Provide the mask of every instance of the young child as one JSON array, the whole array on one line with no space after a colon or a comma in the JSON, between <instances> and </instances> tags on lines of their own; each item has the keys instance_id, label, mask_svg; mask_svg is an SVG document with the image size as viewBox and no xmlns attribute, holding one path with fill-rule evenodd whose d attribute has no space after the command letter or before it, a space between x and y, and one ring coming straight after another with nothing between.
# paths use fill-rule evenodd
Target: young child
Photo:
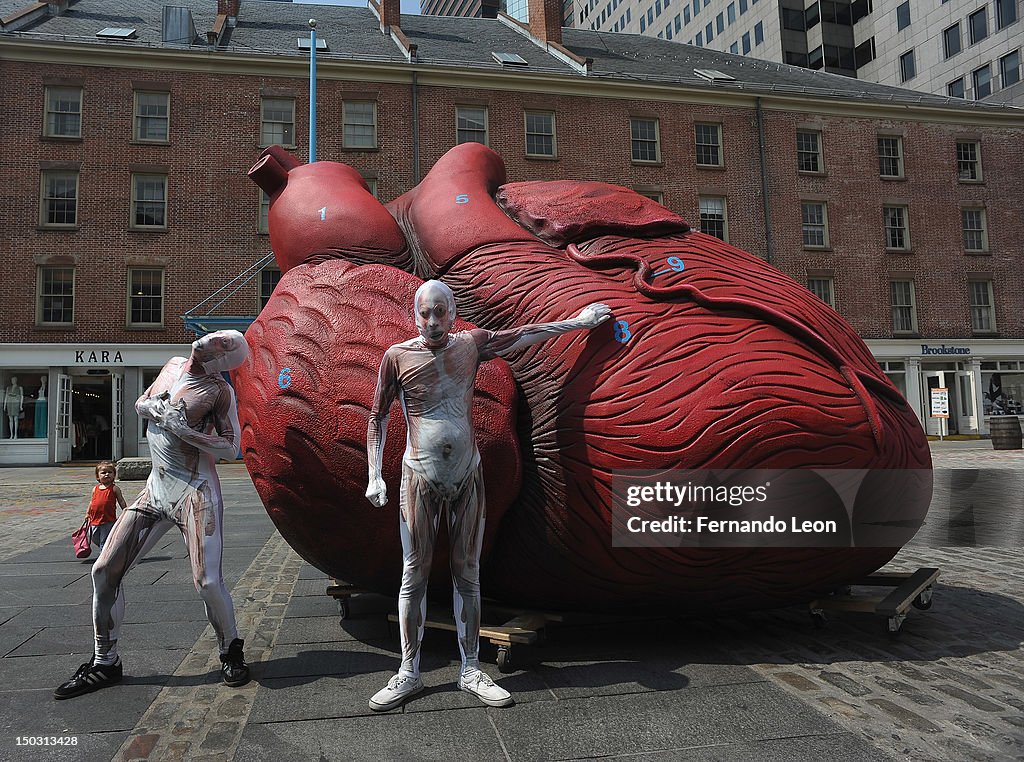
<instances>
[{"instance_id":1,"label":"young child","mask_svg":"<svg viewBox=\"0 0 1024 762\"><path fill-rule=\"evenodd\" d=\"M90 542L97 547L97 557L102 550L117 517L116 510L118 504L123 511L126 507L126 502L118 486L114 483L116 472L116 465L110 461L103 461L96 465L95 473L98 484L93 490L92 497L87 516L90 526Z\"/></svg>"}]
</instances>

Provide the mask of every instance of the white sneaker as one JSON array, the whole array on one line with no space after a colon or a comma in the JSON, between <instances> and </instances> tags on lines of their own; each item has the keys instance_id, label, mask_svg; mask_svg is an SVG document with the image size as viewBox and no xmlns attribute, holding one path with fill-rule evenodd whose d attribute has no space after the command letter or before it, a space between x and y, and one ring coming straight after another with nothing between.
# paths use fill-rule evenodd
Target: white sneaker
<instances>
[{"instance_id":1,"label":"white sneaker","mask_svg":"<svg viewBox=\"0 0 1024 762\"><path fill-rule=\"evenodd\" d=\"M474 670L468 673L461 674L458 681L459 688L476 696L485 704L495 707L507 707L514 703L510 693L494 683L487 674L479 670Z\"/></svg>"},{"instance_id":2,"label":"white sneaker","mask_svg":"<svg viewBox=\"0 0 1024 762\"><path fill-rule=\"evenodd\" d=\"M378 711L388 711L399 706L407 699L423 690L424 685L419 677L409 677L398 674L391 678L386 686L371 697L368 703L371 710Z\"/></svg>"}]
</instances>

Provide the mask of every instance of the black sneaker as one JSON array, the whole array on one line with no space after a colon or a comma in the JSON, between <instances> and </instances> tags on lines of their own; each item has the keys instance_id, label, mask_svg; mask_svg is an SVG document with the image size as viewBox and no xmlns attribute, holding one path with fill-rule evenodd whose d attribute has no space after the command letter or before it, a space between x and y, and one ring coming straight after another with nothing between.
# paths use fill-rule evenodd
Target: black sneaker
<instances>
[{"instance_id":1,"label":"black sneaker","mask_svg":"<svg viewBox=\"0 0 1024 762\"><path fill-rule=\"evenodd\" d=\"M244 640L237 638L230 643L228 653L220 655L222 666L221 671L224 684L230 687L238 687L246 684L250 679L249 669L244 660L243 648Z\"/></svg>"},{"instance_id":2,"label":"black sneaker","mask_svg":"<svg viewBox=\"0 0 1024 762\"><path fill-rule=\"evenodd\" d=\"M82 664L70 680L59 686L54 692L54 698L60 700L80 696L120 682L123 676L123 668L120 661L113 665L95 665L92 658L89 662Z\"/></svg>"}]
</instances>

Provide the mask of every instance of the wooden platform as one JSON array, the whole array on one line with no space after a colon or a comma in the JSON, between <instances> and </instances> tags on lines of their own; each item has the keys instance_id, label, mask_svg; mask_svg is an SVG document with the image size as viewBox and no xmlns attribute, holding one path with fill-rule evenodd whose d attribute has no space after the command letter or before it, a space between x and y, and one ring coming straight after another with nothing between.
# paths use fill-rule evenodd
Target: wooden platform
<instances>
[{"instance_id":1,"label":"wooden platform","mask_svg":"<svg viewBox=\"0 0 1024 762\"><path fill-rule=\"evenodd\" d=\"M897 635L911 607L926 611L931 607L933 587L940 574L940 570L936 568L921 568L913 572L877 573L852 583L850 587L894 588L886 594L855 594L848 588L843 592L814 600L809 605L809 612L816 626L823 627L827 621L825 611L845 611L871 613L886 618L886 628L890 635Z\"/></svg>"}]
</instances>

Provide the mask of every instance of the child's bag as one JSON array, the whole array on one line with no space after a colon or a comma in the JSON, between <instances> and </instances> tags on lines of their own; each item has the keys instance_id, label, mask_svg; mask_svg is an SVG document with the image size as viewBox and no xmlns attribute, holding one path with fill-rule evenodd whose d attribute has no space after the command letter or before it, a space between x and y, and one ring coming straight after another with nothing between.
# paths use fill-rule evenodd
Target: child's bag
<instances>
[{"instance_id":1,"label":"child's bag","mask_svg":"<svg viewBox=\"0 0 1024 762\"><path fill-rule=\"evenodd\" d=\"M87 517L81 527L72 534L72 539L76 557L82 559L88 558L91 554L91 548L89 536L89 523Z\"/></svg>"}]
</instances>

